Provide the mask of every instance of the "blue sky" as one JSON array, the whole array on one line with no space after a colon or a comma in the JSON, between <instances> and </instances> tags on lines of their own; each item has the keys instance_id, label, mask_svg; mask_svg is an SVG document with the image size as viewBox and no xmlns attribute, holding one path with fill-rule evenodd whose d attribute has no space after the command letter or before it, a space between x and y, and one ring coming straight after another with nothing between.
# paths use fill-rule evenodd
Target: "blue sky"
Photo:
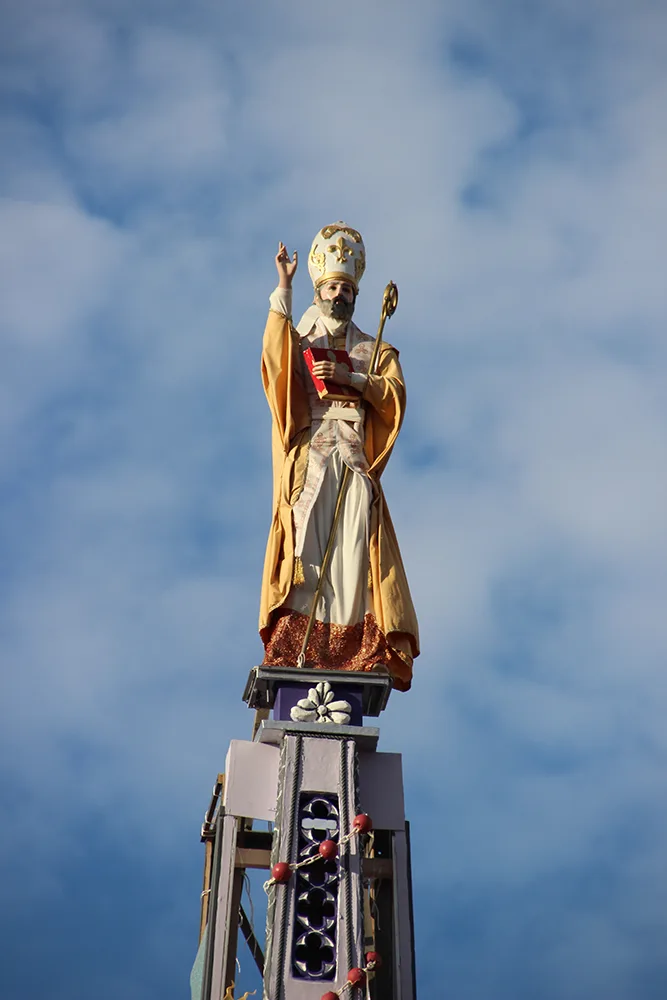
<instances>
[{"instance_id":1,"label":"blue sky","mask_svg":"<svg viewBox=\"0 0 667 1000\"><path fill-rule=\"evenodd\" d=\"M341 217L363 233L369 257L355 318L374 333L384 284L396 280L401 301L386 334L400 349L409 389L408 416L384 481L419 615L423 650L410 694L395 694L382 720L382 747L404 754L408 811L413 826L419 996L471 1000L656 1000L667 995L666 649L667 639L666 202L667 11L651 0L366 2L352 9L251 0L241 5L32 0L3 6L0 115L0 338L0 641L2 645L0 880L3 1000L174 1000L184 996L196 945L202 856L198 828L230 738L249 738L251 718L240 697L248 671L262 654L256 631L261 566L270 513L269 420L259 381L259 349L278 239L305 255L318 228ZM305 265L296 278L297 303L310 302ZM241 982L254 984L250 958L243 954Z\"/></svg>"}]
</instances>

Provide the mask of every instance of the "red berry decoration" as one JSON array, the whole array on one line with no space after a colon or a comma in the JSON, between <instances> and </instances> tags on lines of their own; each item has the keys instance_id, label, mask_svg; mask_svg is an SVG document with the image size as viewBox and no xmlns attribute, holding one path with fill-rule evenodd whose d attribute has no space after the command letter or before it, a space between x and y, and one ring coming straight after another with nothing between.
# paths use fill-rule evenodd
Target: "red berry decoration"
<instances>
[{"instance_id":1,"label":"red berry decoration","mask_svg":"<svg viewBox=\"0 0 667 1000\"><path fill-rule=\"evenodd\" d=\"M274 881L281 884L287 883L291 877L292 871L288 863L282 862L278 862L272 867L271 874Z\"/></svg>"},{"instance_id":2,"label":"red berry decoration","mask_svg":"<svg viewBox=\"0 0 667 1000\"><path fill-rule=\"evenodd\" d=\"M357 832L363 834L369 834L373 828L373 824L371 818L366 814L358 814L353 821L353 829Z\"/></svg>"},{"instance_id":3,"label":"red berry decoration","mask_svg":"<svg viewBox=\"0 0 667 1000\"><path fill-rule=\"evenodd\" d=\"M338 994L331 991L329 991L322 996L321 1000L339 1000Z\"/></svg>"},{"instance_id":4,"label":"red berry decoration","mask_svg":"<svg viewBox=\"0 0 667 1000\"><path fill-rule=\"evenodd\" d=\"M364 987L366 979L366 974L364 970L358 967L356 968L352 968L348 973L347 981L350 985Z\"/></svg>"},{"instance_id":5,"label":"red berry decoration","mask_svg":"<svg viewBox=\"0 0 667 1000\"><path fill-rule=\"evenodd\" d=\"M374 968L380 968L382 964L382 959L379 953L370 951L372 952L367 952L365 957L367 966L373 963Z\"/></svg>"},{"instance_id":6,"label":"red berry decoration","mask_svg":"<svg viewBox=\"0 0 667 1000\"><path fill-rule=\"evenodd\" d=\"M328 839L321 842L318 849L320 856L326 860L331 860L337 857L338 851L338 845L332 840Z\"/></svg>"}]
</instances>

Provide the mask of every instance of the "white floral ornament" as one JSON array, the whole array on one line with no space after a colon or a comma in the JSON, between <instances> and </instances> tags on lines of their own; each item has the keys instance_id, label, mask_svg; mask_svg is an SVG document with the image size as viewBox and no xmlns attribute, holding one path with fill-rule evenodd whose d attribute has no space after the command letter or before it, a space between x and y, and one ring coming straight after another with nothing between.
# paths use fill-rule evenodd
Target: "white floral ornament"
<instances>
[{"instance_id":1,"label":"white floral ornament","mask_svg":"<svg viewBox=\"0 0 667 1000\"><path fill-rule=\"evenodd\" d=\"M331 723L344 725L349 723L351 715L351 706L347 701L341 700L335 701L333 689L328 681L318 682L315 688L309 689L308 697L300 700L291 710L291 717L293 721L304 722Z\"/></svg>"}]
</instances>

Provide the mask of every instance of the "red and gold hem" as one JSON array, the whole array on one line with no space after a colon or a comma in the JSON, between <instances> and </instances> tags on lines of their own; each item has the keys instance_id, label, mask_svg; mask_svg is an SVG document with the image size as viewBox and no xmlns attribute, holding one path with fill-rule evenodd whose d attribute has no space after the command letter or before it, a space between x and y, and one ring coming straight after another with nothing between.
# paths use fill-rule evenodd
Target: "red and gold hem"
<instances>
[{"instance_id":1,"label":"red and gold hem","mask_svg":"<svg viewBox=\"0 0 667 1000\"><path fill-rule=\"evenodd\" d=\"M326 670L370 671L379 665L385 667L395 677L395 686L404 691L408 685L403 679L406 664L396 663L397 654L390 646L372 614L367 614L361 622L347 626L315 621L308 644L307 663L309 667ZM270 624L260 633L266 649L262 666L295 667L302 646L308 620L307 615L288 609L277 609L272 615Z\"/></svg>"}]
</instances>

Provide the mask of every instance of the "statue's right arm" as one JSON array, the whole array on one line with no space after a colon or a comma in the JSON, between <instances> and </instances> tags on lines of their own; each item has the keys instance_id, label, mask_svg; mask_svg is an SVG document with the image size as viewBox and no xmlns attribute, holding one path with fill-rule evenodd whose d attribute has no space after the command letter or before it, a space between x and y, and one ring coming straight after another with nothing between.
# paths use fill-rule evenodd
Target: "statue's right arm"
<instances>
[{"instance_id":1,"label":"statue's right arm","mask_svg":"<svg viewBox=\"0 0 667 1000\"><path fill-rule=\"evenodd\" d=\"M292 292L291 288L283 288L279 286L271 293L269 300L270 309L275 312L284 317L291 318L292 310Z\"/></svg>"},{"instance_id":2,"label":"statue's right arm","mask_svg":"<svg viewBox=\"0 0 667 1000\"><path fill-rule=\"evenodd\" d=\"M264 336L262 359L262 374L265 391L273 418L274 430L279 437L286 452L289 448L295 429L294 421L296 414L292 411L301 409L299 401L302 394L295 384L295 356L299 348L290 318L292 302L292 280L298 265L297 252L290 261L285 245L280 243L275 260L278 276L278 286L270 297L270 309Z\"/></svg>"},{"instance_id":3,"label":"statue's right arm","mask_svg":"<svg viewBox=\"0 0 667 1000\"><path fill-rule=\"evenodd\" d=\"M274 429L287 449L290 435L290 405L292 374L291 325L289 317L281 311L271 308L269 312L264 333L262 355L262 377L264 389L272 416Z\"/></svg>"}]
</instances>

